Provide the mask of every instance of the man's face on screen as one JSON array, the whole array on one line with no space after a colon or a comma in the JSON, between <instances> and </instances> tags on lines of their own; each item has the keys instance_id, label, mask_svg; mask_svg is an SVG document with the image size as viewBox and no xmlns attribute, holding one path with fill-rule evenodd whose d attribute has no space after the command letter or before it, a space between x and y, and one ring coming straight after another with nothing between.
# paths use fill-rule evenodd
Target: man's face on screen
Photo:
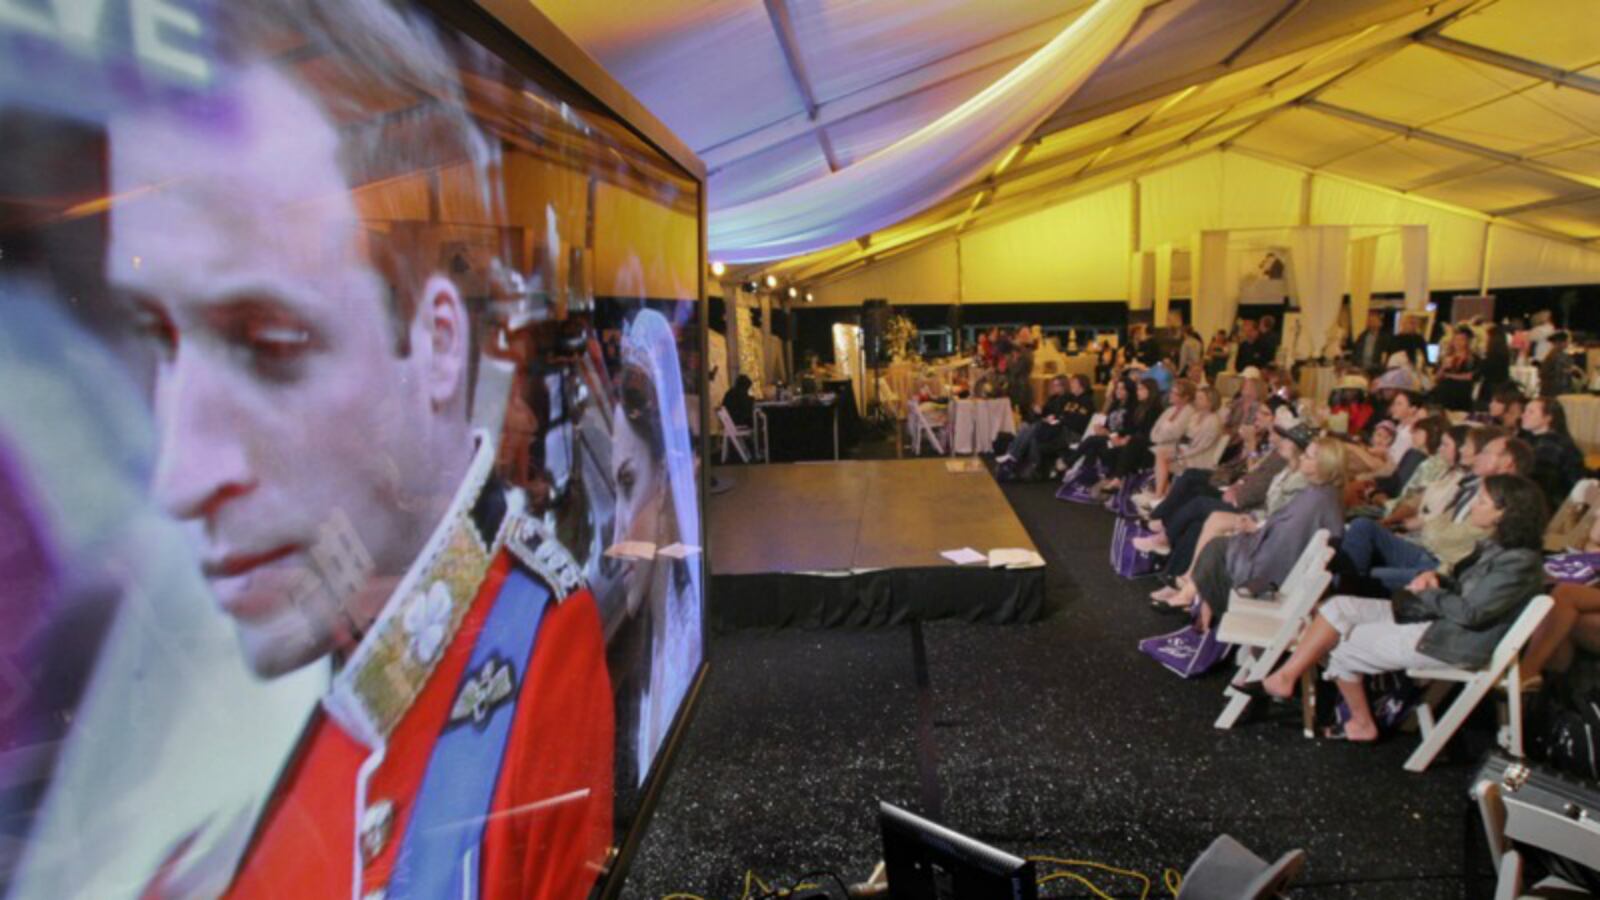
<instances>
[{"instance_id":1,"label":"man's face on screen","mask_svg":"<svg viewBox=\"0 0 1600 900\"><path fill-rule=\"evenodd\" d=\"M191 526L203 567L221 608L236 624L248 663L263 676L287 673L349 643L369 616L352 606L363 592L328 573L328 540L343 529L342 549L369 589L377 576L404 572L431 522L418 521L415 489L430 417L413 359L398 356L382 283L366 260L355 205L336 161L337 136L315 103L291 82L263 66L242 74L227 114L199 120L157 110L114 123L111 134L113 214L108 270L160 357L153 391L160 449L152 492L166 510Z\"/></svg>"}]
</instances>

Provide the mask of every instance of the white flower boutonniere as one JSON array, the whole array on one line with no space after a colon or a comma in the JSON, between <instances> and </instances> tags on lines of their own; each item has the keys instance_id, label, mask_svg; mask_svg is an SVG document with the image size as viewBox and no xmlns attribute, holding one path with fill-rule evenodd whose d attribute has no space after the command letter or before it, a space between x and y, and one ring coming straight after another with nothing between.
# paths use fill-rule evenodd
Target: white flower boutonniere
<instances>
[{"instance_id":1,"label":"white flower boutonniere","mask_svg":"<svg viewBox=\"0 0 1600 900\"><path fill-rule=\"evenodd\" d=\"M419 663L426 665L431 663L438 654L444 642L452 608L452 598L446 585L441 581L434 581L426 592L415 595L405 611L403 625L409 639L409 648L412 655Z\"/></svg>"}]
</instances>

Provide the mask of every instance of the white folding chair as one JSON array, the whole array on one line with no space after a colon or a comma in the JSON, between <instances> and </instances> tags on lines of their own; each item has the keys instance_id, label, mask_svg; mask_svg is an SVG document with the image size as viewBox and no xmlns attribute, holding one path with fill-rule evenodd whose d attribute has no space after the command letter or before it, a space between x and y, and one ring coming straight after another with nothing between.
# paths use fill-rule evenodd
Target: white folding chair
<instances>
[{"instance_id":1,"label":"white folding chair","mask_svg":"<svg viewBox=\"0 0 1600 900\"><path fill-rule=\"evenodd\" d=\"M721 460L726 465L730 443L736 451L743 462L748 463L752 460L742 438L753 436L752 428L738 426L732 419L726 408L718 406L717 415L722 431Z\"/></svg>"},{"instance_id":2,"label":"white folding chair","mask_svg":"<svg viewBox=\"0 0 1600 900\"><path fill-rule=\"evenodd\" d=\"M1237 675L1223 692L1229 700L1213 726L1220 729L1230 729L1244 713L1252 698L1233 687L1233 683L1260 681L1274 670L1285 653L1291 649L1331 581L1328 565L1334 555L1327 529L1315 533L1281 586L1275 601L1244 598L1236 592L1230 595L1228 611L1217 626L1219 640L1236 646ZM1308 737L1314 736L1314 688L1309 670L1301 680L1304 727Z\"/></svg>"},{"instance_id":3,"label":"white folding chair","mask_svg":"<svg viewBox=\"0 0 1600 900\"><path fill-rule=\"evenodd\" d=\"M1525 884L1525 865L1519 841L1591 867L1600 864L1600 829L1589 815L1570 816L1560 815L1538 803L1521 802L1521 790L1516 784L1484 780L1474 785L1471 792L1478 805L1491 857L1498 876L1494 900L1547 900L1593 896L1581 888L1553 875L1548 875L1532 886Z\"/></svg>"},{"instance_id":4,"label":"white folding chair","mask_svg":"<svg viewBox=\"0 0 1600 900\"><path fill-rule=\"evenodd\" d=\"M1553 600L1546 594L1531 599L1496 647L1488 666L1478 671L1450 667L1409 669L1407 674L1414 679L1432 682L1415 711L1422 741L1403 766L1410 772L1422 772L1426 769L1484 697L1497 688L1506 692L1506 703L1501 709L1502 723L1499 738L1502 747L1513 756L1523 757L1521 652L1534 631L1553 607ZM1442 717L1435 719L1435 707L1456 683L1462 685L1461 691Z\"/></svg>"},{"instance_id":5,"label":"white folding chair","mask_svg":"<svg viewBox=\"0 0 1600 900\"><path fill-rule=\"evenodd\" d=\"M919 403L910 398L907 403L907 427L910 432L913 455L920 455L921 449L921 442L924 436L930 441L935 451L940 455L944 455L945 451L942 443L936 431L923 415Z\"/></svg>"}]
</instances>

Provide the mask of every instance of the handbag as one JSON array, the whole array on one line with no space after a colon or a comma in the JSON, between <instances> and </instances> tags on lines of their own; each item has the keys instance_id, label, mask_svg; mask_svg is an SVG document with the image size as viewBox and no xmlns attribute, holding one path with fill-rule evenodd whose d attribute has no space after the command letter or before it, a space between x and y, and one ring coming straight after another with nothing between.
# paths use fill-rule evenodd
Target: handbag
<instances>
[{"instance_id":1,"label":"handbag","mask_svg":"<svg viewBox=\"0 0 1600 900\"><path fill-rule=\"evenodd\" d=\"M1159 562L1152 554L1140 552L1134 544L1134 539L1151 536L1154 532L1143 526L1138 519L1118 517L1114 527L1110 552L1111 565L1118 575L1127 578L1134 578L1153 574L1159 567Z\"/></svg>"},{"instance_id":2,"label":"handbag","mask_svg":"<svg viewBox=\"0 0 1600 900\"><path fill-rule=\"evenodd\" d=\"M1117 515L1124 518L1137 518L1141 516L1141 512L1134 502L1135 495L1142 491L1153 481L1154 475L1150 470L1125 477L1122 484L1114 496L1107 504L1107 508Z\"/></svg>"},{"instance_id":3,"label":"handbag","mask_svg":"<svg viewBox=\"0 0 1600 900\"><path fill-rule=\"evenodd\" d=\"M1099 461L1081 457L1065 475L1061 486L1056 493L1056 499L1068 502L1087 504L1097 504L1102 501L1093 489L1104 478Z\"/></svg>"},{"instance_id":4,"label":"handbag","mask_svg":"<svg viewBox=\"0 0 1600 900\"><path fill-rule=\"evenodd\" d=\"M1233 650L1233 645L1224 643L1216 638L1216 628L1201 633L1193 623L1179 630L1141 640L1138 645L1140 651L1152 657L1166 668L1183 678L1193 678L1204 674L1219 664Z\"/></svg>"}]
</instances>

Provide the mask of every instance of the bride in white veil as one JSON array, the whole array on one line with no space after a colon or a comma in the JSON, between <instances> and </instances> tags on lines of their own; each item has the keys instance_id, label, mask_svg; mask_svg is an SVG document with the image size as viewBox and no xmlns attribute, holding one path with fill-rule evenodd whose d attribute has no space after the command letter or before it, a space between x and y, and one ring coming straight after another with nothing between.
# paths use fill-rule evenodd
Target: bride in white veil
<instances>
[{"instance_id":1,"label":"bride in white veil","mask_svg":"<svg viewBox=\"0 0 1600 900\"><path fill-rule=\"evenodd\" d=\"M644 541L662 548L678 543L695 549L681 560L659 555L652 559L627 561L622 579L625 586L627 615L640 616L650 629L648 651L637 707L637 775L642 783L702 658L700 520L695 464L676 341L668 318L648 308L638 310L623 334L620 398L614 412L612 461L617 501L613 542Z\"/></svg>"}]
</instances>

